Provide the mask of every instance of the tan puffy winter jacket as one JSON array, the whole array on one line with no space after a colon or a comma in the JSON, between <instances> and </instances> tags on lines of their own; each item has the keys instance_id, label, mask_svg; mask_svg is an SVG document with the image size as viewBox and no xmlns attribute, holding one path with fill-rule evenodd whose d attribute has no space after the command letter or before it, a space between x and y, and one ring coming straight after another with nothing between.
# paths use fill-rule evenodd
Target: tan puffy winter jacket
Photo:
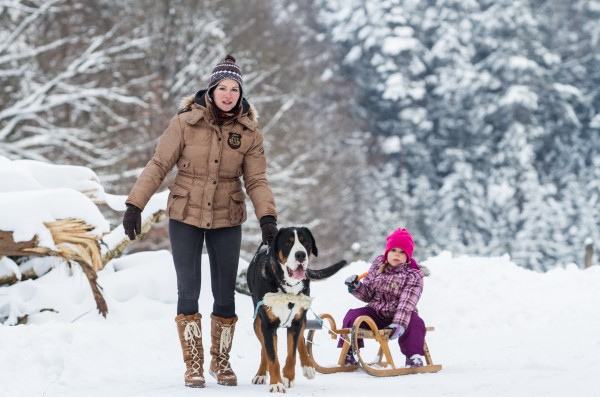
<instances>
[{"instance_id":1,"label":"tan puffy winter jacket","mask_svg":"<svg viewBox=\"0 0 600 397\"><path fill-rule=\"evenodd\" d=\"M214 118L204 91L200 91L195 95L185 98L181 105L184 110L172 118L169 125L160 138L153 157L148 163L134 185L126 202L143 209L171 169L176 165L178 170L174 184L169 187L170 191L166 212L169 217L197 227L210 229L240 225L247 219L245 198L240 177L244 180L245 190L252 201L258 219L267 215L277 218L273 194L266 177L266 163L263 146L263 137L258 127L256 110L244 100L239 116L219 127Z\"/></svg>"}]
</instances>

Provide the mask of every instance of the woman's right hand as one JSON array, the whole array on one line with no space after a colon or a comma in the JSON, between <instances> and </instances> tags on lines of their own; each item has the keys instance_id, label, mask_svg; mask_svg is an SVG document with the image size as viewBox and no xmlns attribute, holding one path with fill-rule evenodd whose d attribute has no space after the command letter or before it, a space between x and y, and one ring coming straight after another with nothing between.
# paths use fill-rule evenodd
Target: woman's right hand
<instances>
[{"instance_id":1,"label":"woman's right hand","mask_svg":"<svg viewBox=\"0 0 600 397\"><path fill-rule=\"evenodd\" d=\"M124 214L123 219L123 225L125 233L131 240L135 240L136 236L141 234L141 209L131 204L126 204L127 208Z\"/></svg>"}]
</instances>

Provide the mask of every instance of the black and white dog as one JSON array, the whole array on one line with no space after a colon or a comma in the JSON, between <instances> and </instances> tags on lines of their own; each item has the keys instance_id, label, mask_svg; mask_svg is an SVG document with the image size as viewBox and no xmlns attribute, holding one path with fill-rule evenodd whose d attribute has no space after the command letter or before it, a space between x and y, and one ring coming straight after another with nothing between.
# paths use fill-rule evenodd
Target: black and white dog
<instances>
[{"instance_id":1,"label":"black and white dog","mask_svg":"<svg viewBox=\"0 0 600 397\"><path fill-rule=\"evenodd\" d=\"M326 268L318 270L309 269L311 255L317 257L318 251L314 237L307 227L287 227L279 230L270 245L260 247L249 265L247 272L248 287L252 295L255 312L254 327L255 333L262 346L260 366L252 382L256 384L265 384L269 372L271 392L285 392L286 388L293 386L295 378L296 350L299 354L304 376L310 379L315 377L315 366L307 351L303 334L306 323L306 312L311 303L310 292L310 280L324 279L333 275L348 263L343 260ZM279 327L287 328L287 356L282 378L277 353L277 331Z\"/></svg>"}]
</instances>

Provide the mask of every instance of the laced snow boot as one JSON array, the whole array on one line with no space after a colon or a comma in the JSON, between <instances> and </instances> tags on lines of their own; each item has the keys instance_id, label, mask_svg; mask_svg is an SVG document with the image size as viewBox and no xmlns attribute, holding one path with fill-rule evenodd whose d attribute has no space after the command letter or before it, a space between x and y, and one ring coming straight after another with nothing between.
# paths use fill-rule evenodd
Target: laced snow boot
<instances>
[{"instance_id":1,"label":"laced snow boot","mask_svg":"<svg viewBox=\"0 0 600 397\"><path fill-rule=\"evenodd\" d=\"M417 354L415 354L410 357L411 358L407 357L406 360L406 366L415 368L416 367L423 367L425 362L425 360L424 356Z\"/></svg>"},{"instance_id":2,"label":"laced snow boot","mask_svg":"<svg viewBox=\"0 0 600 397\"><path fill-rule=\"evenodd\" d=\"M216 379L218 384L229 386L237 386L237 378L231 367L229 360L229 354L231 350L237 317L227 318L222 318L211 314L211 335L212 343L210 351L212 357L210 367L209 373Z\"/></svg>"},{"instance_id":3,"label":"laced snow boot","mask_svg":"<svg viewBox=\"0 0 600 397\"><path fill-rule=\"evenodd\" d=\"M202 344L201 323L201 315L197 313L186 316L182 314L178 315L175 319L177 326L180 341L183 353L183 357L186 367L184 378L186 387L201 388L205 386L205 379L203 373L204 353Z\"/></svg>"}]
</instances>

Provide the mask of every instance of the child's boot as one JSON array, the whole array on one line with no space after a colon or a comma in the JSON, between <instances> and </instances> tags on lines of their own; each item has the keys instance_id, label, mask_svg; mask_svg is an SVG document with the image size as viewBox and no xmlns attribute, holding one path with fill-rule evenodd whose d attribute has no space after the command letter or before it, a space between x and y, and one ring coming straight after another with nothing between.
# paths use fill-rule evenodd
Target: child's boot
<instances>
[{"instance_id":1,"label":"child's boot","mask_svg":"<svg viewBox=\"0 0 600 397\"><path fill-rule=\"evenodd\" d=\"M347 353L347 354L344 361L344 365L349 366L353 366L358 364L351 350L350 349Z\"/></svg>"},{"instance_id":2,"label":"child's boot","mask_svg":"<svg viewBox=\"0 0 600 397\"><path fill-rule=\"evenodd\" d=\"M416 367L423 367L425 362L424 356L417 354L415 354L410 357L411 358L407 357L406 360L406 366L415 368Z\"/></svg>"}]
</instances>

